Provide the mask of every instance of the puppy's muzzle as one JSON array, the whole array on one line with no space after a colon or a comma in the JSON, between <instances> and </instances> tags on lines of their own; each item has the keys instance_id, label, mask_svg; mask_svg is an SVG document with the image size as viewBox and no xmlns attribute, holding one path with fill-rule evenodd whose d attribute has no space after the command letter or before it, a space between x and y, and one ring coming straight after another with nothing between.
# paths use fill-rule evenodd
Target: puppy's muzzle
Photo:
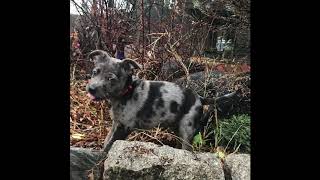
<instances>
[{"instance_id":1,"label":"puppy's muzzle","mask_svg":"<svg viewBox=\"0 0 320 180\"><path fill-rule=\"evenodd\" d=\"M103 98L99 96L98 89L98 87L96 85L92 84L88 85L87 84L86 90L88 93L87 95L89 96L91 100L98 101L103 99Z\"/></svg>"},{"instance_id":2,"label":"puppy's muzzle","mask_svg":"<svg viewBox=\"0 0 320 180\"><path fill-rule=\"evenodd\" d=\"M91 95L95 95L97 91L97 87L95 85L91 84L92 85L88 85L87 88L87 93L88 91Z\"/></svg>"}]
</instances>

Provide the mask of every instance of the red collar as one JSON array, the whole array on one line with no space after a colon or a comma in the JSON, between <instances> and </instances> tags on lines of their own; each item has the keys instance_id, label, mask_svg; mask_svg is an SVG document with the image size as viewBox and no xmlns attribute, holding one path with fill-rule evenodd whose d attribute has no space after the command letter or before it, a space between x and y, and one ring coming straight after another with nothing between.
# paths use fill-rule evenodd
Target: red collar
<instances>
[{"instance_id":1,"label":"red collar","mask_svg":"<svg viewBox=\"0 0 320 180\"><path fill-rule=\"evenodd\" d=\"M132 85L130 85L126 88L128 89L126 89L120 94L123 96L125 96L133 90L133 89Z\"/></svg>"}]
</instances>

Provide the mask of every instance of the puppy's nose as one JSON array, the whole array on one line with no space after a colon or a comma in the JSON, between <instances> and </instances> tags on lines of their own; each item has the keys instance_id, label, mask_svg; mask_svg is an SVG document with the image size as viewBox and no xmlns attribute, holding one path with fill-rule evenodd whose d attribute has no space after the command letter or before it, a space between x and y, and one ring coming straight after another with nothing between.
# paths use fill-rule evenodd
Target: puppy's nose
<instances>
[{"instance_id":1,"label":"puppy's nose","mask_svg":"<svg viewBox=\"0 0 320 180\"><path fill-rule=\"evenodd\" d=\"M95 87L91 85L92 86L88 86L88 92L93 95L96 93L96 88Z\"/></svg>"}]
</instances>

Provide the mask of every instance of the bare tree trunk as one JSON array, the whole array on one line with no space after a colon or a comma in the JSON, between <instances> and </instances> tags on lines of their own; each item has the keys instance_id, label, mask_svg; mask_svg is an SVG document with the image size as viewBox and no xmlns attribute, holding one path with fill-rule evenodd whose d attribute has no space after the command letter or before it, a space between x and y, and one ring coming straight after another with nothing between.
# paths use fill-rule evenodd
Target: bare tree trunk
<instances>
[{"instance_id":1,"label":"bare tree trunk","mask_svg":"<svg viewBox=\"0 0 320 180\"><path fill-rule=\"evenodd\" d=\"M149 5L148 20L148 32L150 35L151 31L151 13L154 1L153 3L153 0L149 0ZM150 41L147 43L151 43L151 39Z\"/></svg>"},{"instance_id":2,"label":"bare tree trunk","mask_svg":"<svg viewBox=\"0 0 320 180\"><path fill-rule=\"evenodd\" d=\"M184 10L188 15L188 11L189 9L193 9L193 4L192 0L185 0Z\"/></svg>"},{"instance_id":3,"label":"bare tree trunk","mask_svg":"<svg viewBox=\"0 0 320 180\"><path fill-rule=\"evenodd\" d=\"M144 53L145 55L144 51L145 49L144 34L145 36L144 29L144 0L141 0L141 21L142 25L141 23L142 29L142 46L143 44L142 52L142 56L144 59Z\"/></svg>"},{"instance_id":4,"label":"bare tree trunk","mask_svg":"<svg viewBox=\"0 0 320 180\"><path fill-rule=\"evenodd\" d=\"M108 0L108 7L110 8L114 8L114 0Z\"/></svg>"},{"instance_id":5,"label":"bare tree trunk","mask_svg":"<svg viewBox=\"0 0 320 180\"><path fill-rule=\"evenodd\" d=\"M135 41L136 47L139 47L141 33L140 28L141 30L142 18L141 20L142 15L141 17L142 13L141 4L142 0L137 0L136 3L136 7L135 5L136 11L136 20L137 18L136 29L137 33L136 34L136 39Z\"/></svg>"}]
</instances>

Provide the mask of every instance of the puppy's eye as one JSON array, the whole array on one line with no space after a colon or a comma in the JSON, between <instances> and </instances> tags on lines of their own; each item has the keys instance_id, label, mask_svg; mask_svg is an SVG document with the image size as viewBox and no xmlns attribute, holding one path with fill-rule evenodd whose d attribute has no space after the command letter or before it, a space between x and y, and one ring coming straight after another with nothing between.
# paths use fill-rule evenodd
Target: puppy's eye
<instances>
[{"instance_id":1,"label":"puppy's eye","mask_svg":"<svg viewBox=\"0 0 320 180\"><path fill-rule=\"evenodd\" d=\"M108 74L106 78L108 81L112 81L118 78L117 77L115 74L109 73L111 74Z\"/></svg>"},{"instance_id":2,"label":"puppy's eye","mask_svg":"<svg viewBox=\"0 0 320 180\"><path fill-rule=\"evenodd\" d=\"M115 80L115 77L107 77L107 80L110 81Z\"/></svg>"},{"instance_id":3,"label":"puppy's eye","mask_svg":"<svg viewBox=\"0 0 320 180\"><path fill-rule=\"evenodd\" d=\"M95 76L99 74L100 73L100 69L94 69L93 72L93 74L91 75Z\"/></svg>"}]
</instances>

